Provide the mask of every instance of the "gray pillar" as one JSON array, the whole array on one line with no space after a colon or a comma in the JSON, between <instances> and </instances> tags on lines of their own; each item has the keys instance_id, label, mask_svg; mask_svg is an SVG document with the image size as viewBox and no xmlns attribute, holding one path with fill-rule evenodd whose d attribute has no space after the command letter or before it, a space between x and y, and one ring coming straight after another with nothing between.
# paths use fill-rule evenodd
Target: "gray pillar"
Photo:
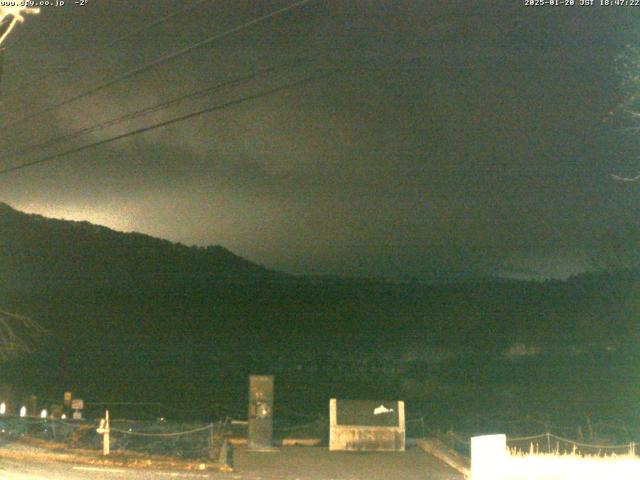
<instances>
[{"instance_id":1,"label":"gray pillar","mask_svg":"<svg viewBox=\"0 0 640 480\"><path fill-rule=\"evenodd\" d=\"M249 380L248 430L248 448L254 450L272 450L273 424L274 381L273 375L250 375Z\"/></svg>"}]
</instances>

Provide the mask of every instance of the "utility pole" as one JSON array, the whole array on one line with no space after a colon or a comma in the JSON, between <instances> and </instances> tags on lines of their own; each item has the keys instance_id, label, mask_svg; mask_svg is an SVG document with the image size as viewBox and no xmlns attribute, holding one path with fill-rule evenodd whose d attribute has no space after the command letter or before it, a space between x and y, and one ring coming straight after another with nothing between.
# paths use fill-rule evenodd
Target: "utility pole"
<instances>
[{"instance_id":1,"label":"utility pole","mask_svg":"<svg viewBox=\"0 0 640 480\"><path fill-rule=\"evenodd\" d=\"M24 22L23 14L37 14L40 12L40 8L35 8L20 6L1 6L0 9L0 83L2 79L2 68L4 53L4 49L2 46L8 36L18 23ZM10 2L2 2L6 4Z\"/></svg>"},{"instance_id":2,"label":"utility pole","mask_svg":"<svg viewBox=\"0 0 640 480\"><path fill-rule=\"evenodd\" d=\"M24 23L24 14L39 14L40 10L39 8L34 8L23 6L2 6L0 9L0 47L4 42L5 40L18 23ZM2 3L8 3L7 1Z\"/></svg>"}]
</instances>

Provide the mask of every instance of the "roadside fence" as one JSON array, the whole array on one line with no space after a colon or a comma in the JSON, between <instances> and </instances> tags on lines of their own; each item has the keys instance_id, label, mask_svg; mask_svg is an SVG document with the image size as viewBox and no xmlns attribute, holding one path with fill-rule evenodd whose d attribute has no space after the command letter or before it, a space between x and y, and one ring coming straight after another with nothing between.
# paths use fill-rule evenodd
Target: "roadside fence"
<instances>
[{"instance_id":1,"label":"roadside fence","mask_svg":"<svg viewBox=\"0 0 640 480\"><path fill-rule=\"evenodd\" d=\"M217 460L230 419L226 418L217 422L205 423L170 422L165 420L141 421L114 419L110 420L110 449L112 453L155 455L175 457L187 459L210 459ZM62 444L71 449L103 450L103 437L96 431L100 425L97 421L9 416L1 416L0 421L0 436L7 441L16 440L50 442L54 444Z\"/></svg>"},{"instance_id":2,"label":"roadside fence","mask_svg":"<svg viewBox=\"0 0 640 480\"><path fill-rule=\"evenodd\" d=\"M183 458L212 458L217 460L221 445L223 441L228 419L213 423L205 424L158 422L134 422L126 420L112 420L110 430L110 447L112 452L133 452L154 455L172 456Z\"/></svg>"},{"instance_id":3,"label":"roadside fence","mask_svg":"<svg viewBox=\"0 0 640 480\"><path fill-rule=\"evenodd\" d=\"M436 429L426 432L430 436L435 437L450 448L463 455L470 457L471 452L470 437L494 434L505 434L507 445L511 450L523 453L558 454L571 454L596 456L613 455L628 455L635 456L640 440L640 431L632 422L618 421L610 419L595 421L588 414L582 417L576 416L573 424L558 422L529 415L513 419L499 419L476 414L459 419L460 430L450 427L447 431Z\"/></svg>"},{"instance_id":4,"label":"roadside fence","mask_svg":"<svg viewBox=\"0 0 640 480\"><path fill-rule=\"evenodd\" d=\"M507 437L507 446L512 449L522 452L568 454L592 455L599 456L605 454L624 454L635 456L636 446L636 442L630 442L626 444L599 444L582 442L562 437L549 432L541 434L523 437Z\"/></svg>"}]
</instances>

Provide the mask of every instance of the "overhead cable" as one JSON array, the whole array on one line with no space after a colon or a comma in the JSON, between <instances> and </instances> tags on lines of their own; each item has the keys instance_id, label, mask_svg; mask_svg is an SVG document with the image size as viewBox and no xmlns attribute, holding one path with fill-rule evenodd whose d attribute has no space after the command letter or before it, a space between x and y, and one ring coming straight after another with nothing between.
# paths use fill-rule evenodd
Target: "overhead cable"
<instances>
[{"instance_id":1,"label":"overhead cable","mask_svg":"<svg viewBox=\"0 0 640 480\"><path fill-rule=\"evenodd\" d=\"M209 113L232 107L247 102L282 92L286 90L300 86L336 73L339 69L336 68L319 74L305 77L301 79L254 94L239 98L220 104L215 105L184 115L167 120L88 144L50 155L31 161L5 168L0 170L0 175L3 175L37 165L54 161L59 160L74 154L123 139L177 123Z\"/></svg>"},{"instance_id":2,"label":"overhead cable","mask_svg":"<svg viewBox=\"0 0 640 480\"><path fill-rule=\"evenodd\" d=\"M167 101L157 103L147 107L75 130L71 132L36 143L22 145L17 147L10 153L3 156L0 160L22 155L93 133L133 120L177 106L185 102L207 96L226 87L236 86L285 68L294 68L309 60L307 59L299 59L292 62L264 68L247 75L228 80L179 96Z\"/></svg>"},{"instance_id":3,"label":"overhead cable","mask_svg":"<svg viewBox=\"0 0 640 480\"><path fill-rule=\"evenodd\" d=\"M155 67L163 64L197 49L201 48L214 42L242 31L267 20L281 15L287 12L305 5L315 0L301 0L292 4L234 27L178 50L169 54L164 55L140 67L135 68L85 91L75 95L67 99L51 105L25 116L13 123L0 126L0 131L3 131L10 127L23 123L53 110L72 103L95 94L112 86L123 81L130 79L147 71Z\"/></svg>"}]
</instances>

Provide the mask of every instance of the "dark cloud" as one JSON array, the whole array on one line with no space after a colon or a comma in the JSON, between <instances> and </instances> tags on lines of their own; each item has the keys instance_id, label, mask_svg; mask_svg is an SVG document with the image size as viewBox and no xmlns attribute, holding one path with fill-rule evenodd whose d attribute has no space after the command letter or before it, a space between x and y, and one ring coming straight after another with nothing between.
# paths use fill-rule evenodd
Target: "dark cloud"
<instances>
[{"instance_id":1,"label":"dark cloud","mask_svg":"<svg viewBox=\"0 0 640 480\"><path fill-rule=\"evenodd\" d=\"M614 59L625 43L637 41L638 17L627 9L529 9L513 2L320 1L205 48L24 124L1 139L6 151L21 144L69 132L256 69L305 57L311 61L295 69L282 69L251 84L219 91L213 101L222 103L338 64L343 70L331 77L41 166L0 177L1 199L27 211L99 222L119 229L136 230L188 243L221 244L253 260L290 271L433 278L482 273L562 277L585 268L580 253L595 230L632 220L639 192L609 181L606 173L634 171L634 138L617 135L603 120L619 100ZM11 119L37 110L217 32L283 6L286 2L206 2L193 13L96 55L54 77L47 73L107 42L186 5L178 2L94 2L85 7L50 8L15 31L6 51L3 118ZM199 100L72 141L67 147L101 139L207 106L212 100ZM2 158L1 165L19 164L22 158Z\"/></svg>"}]
</instances>

